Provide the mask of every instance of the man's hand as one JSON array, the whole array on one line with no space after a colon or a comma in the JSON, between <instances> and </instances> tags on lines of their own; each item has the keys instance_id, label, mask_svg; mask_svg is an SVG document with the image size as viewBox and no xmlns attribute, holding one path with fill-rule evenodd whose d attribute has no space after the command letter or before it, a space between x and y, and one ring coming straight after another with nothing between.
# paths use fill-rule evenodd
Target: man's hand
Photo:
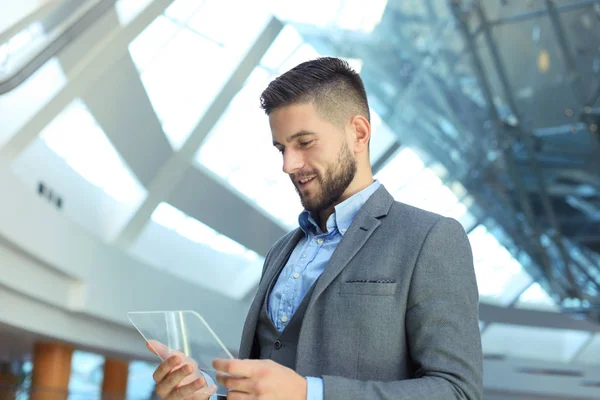
<instances>
[{"instance_id":1,"label":"man's hand","mask_svg":"<svg viewBox=\"0 0 600 400\"><path fill-rule=\"evenodd\" d=\"M306 400L307 394L307 383L306 378L298 374L293 370L269 360L242 360L218 359L213 361L213 367L218 371L225 374L218 374L217 378L219 382L230 390L227 396L227 400L247 400L251 399L272 400L284 399L289 400Z\"/></svg>"},{"instance_id":2,"label":"man's hand","mask_svg":"<svg viewBox=\"0 0 600 400\"><path fill-rule=\"evenodd\" d=\"M206 382L194 361L183 353L178 351L173 352L169 356L169 349L161 343L156 341L147 344L148 349L165 360L158 366L153 375L156 385L156 393L161 399L170 400L184 399L195 400L208 400L212 394L214 394L217 388L213 385L206 387Z\"/></svg>"}]
</instances>

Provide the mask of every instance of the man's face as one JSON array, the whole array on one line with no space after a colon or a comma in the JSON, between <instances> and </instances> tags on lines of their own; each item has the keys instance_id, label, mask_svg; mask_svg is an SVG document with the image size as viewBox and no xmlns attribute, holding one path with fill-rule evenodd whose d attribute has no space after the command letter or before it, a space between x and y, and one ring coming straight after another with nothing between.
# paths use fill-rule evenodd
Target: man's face
<instances>
[{"instance_id":1,"label":"man's face","mask_svg":"<svg viewBox=\"0 0 600 400\"><path fill-rule=\"evenodd\" d=\"M283 171L289 175L299 195L304 208L313 214L318 213L338 203L340 199L355 176L357 168L354 155L348 145L347 137L344 130L318 115L312 104L297 104L274 110L269 117L274 144L283 154Z\"/></svg>"}]
</instances>

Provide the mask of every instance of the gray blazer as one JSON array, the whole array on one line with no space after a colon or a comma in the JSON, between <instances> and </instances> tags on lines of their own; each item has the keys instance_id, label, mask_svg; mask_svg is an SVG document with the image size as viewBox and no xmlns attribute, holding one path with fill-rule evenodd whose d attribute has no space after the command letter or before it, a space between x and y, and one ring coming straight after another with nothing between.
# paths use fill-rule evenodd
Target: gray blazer
<instances>
[{"instance_id":1,"label":"gray blazer","mask_svg":"<svg viewBox=\"0 0 600 400\"><path fill-rule=\"evenodd\" d=\"M314 376L323 378L325 400L372 399L482 399L482 352L478 319L478 293L470 245L462 226L456 221L397 202L382 185L360 210L332 256L316 285L303 321L298 343L296 371L303 376ZM290 251L304 234L299 228L277 241L266 256L262 279L244 325L239 355L241 359L250 357L259 315L269 284Z\"/></svg>"}]
</instances>

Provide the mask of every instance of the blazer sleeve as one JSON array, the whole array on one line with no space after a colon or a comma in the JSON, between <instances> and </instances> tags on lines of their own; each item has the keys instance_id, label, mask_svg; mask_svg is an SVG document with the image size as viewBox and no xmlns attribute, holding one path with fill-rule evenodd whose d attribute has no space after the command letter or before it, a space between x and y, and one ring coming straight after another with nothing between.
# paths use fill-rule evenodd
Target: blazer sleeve
<instances>
[{"instance_id":1,"label":"blazer sleeve","mask_svg":"<svg viewBox=\"0 0 600 400\"><path fill-rule=\"evenodd\" d=\"M449 218L440 218L428 232L418 256L410 284L405 322L410 356L416 368L415 379L386 382L353 380L334 376L323 376L325 400L360 398L393 400L426 399L482 399L482 352L478 318L478 290L474 270L471 248L464 230L458 222Z\"/></svg>"}]
</instances>

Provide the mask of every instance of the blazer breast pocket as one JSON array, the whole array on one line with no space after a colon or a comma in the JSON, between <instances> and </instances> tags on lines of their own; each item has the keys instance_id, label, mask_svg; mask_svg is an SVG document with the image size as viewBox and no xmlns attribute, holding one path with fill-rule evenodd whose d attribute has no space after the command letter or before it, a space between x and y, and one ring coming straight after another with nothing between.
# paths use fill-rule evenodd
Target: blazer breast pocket
<instances>
[{"instance_id":1,"label":"blazer breast pocket","mask_svg":"<svg viewBox=\"0 0 600 400\"><path fill-rule=\"evenodd\" d=\"M387 280L379 281L357 280L355 281L347 281L342 283L339 292L342 295L361 295L384 296L389 296L395 294L397 286L397 282L393 281L385 281Z\"/></svg>"}]
</instances>

